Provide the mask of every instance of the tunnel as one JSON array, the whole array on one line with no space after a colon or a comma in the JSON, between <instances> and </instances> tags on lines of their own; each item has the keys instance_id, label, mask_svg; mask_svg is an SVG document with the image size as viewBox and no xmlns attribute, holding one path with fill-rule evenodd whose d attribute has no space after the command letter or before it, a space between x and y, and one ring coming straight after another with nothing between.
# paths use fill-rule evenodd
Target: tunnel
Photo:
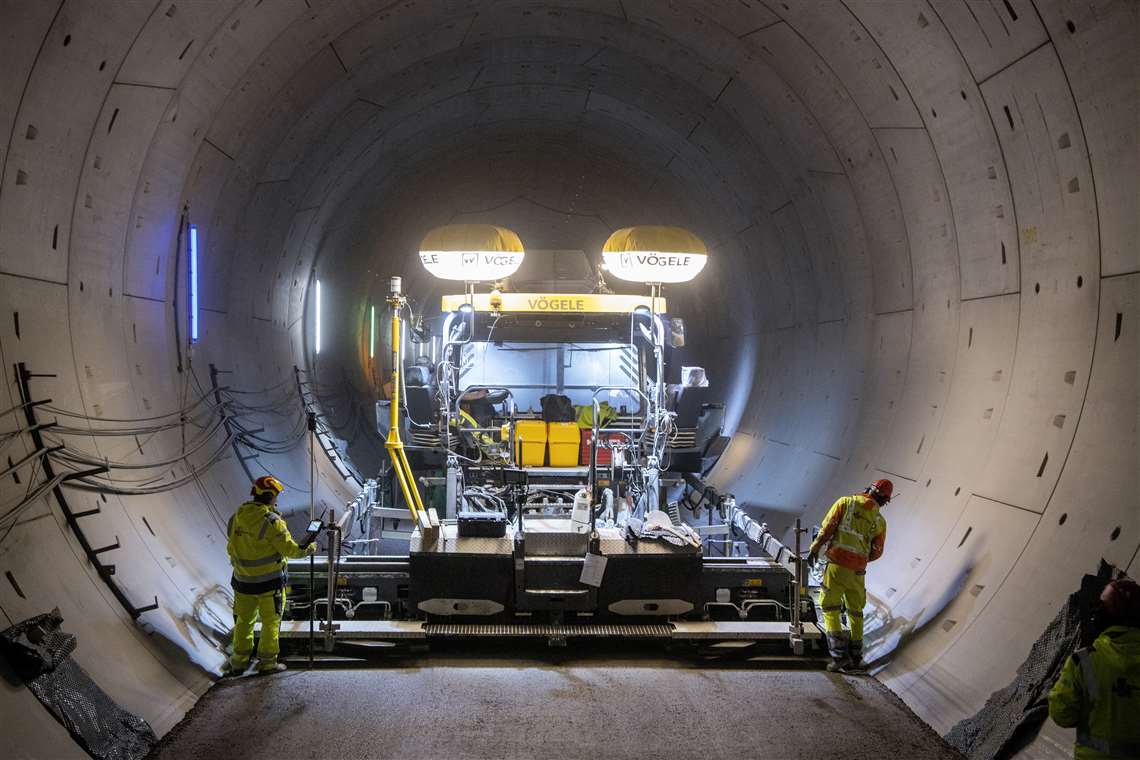
<instances>
[{"instance_id":1,"label":"tunnel","mask_svg":"<svg viewBox=\"0 0 1140 760\"><path fill-rule=\"evenodd\" d=\"M516 231L529 250L581 250L594 263L612 231L633 225L680 225L707 242L709 264L696 280L664 289L686 326L685 363L704 367L724 412L725 449L706 479L790 547L798 524L817 526L834 500L882 477L894 481L885 554L867 573L869 634L889 657L874 677L941 735L1008 684L1058 611L1102 561L1134 576L1140 540L1140 340L1140 5L1128 0L500 0L11 1L0 9L0 348L4 361L0 628L57 609L79 645L72 656L105 694L164 736L215 683L231 618L227 521L256 477L271 473L285 484L281 510L294 530L316 509L342 510L387 458L374 411L391 367L385 334L371 346L372 308L384 333L391 276L423 310L448 289L421 269L416 253L427 229L447 224L497 224ZM17 757L75 756L79 749L28 689L8 678L1 694L7 742ZM1073 734L1048 723L1022 756L1064 757ZM320 420L310 438L304 410Z\"/></svg>"}]
</instances>

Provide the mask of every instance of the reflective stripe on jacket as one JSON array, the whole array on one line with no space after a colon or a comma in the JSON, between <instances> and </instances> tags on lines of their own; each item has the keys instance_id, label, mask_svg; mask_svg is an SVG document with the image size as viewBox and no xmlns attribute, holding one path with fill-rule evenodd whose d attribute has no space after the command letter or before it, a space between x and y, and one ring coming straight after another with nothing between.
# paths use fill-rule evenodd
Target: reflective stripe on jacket
<instances>
[{"instance_id":1,"label":"reflective stripe on jacket","mask_svg":"<svg viewBox=\"0 0 1140 760\"><path fill-rule=\"evenodd\" d=\"M1059 726L1077 728L1075 757L1081 760L1140 757L1140 665L1140 627L1112 626L1097 638L1091 647L1076 651L1066 662L1061 675L1049 694L1049 715Z\"/></svg>"},{"instance_id":2,"label":"reflective stripe on jacket","mask_svg":"<svg viewBox=\"0 0 1140 760\"><path fill-rule=\"evenodd\" d=\"M863 494L841 497L834 503L824 519L821 530L812 545L813 552L828 543L826 555L831 562L857 572L864 571L869 561L874 561L882 555L885 545L886 522L880 512L878 504L869 496Z\"/></svg>"},{"instance_id":3,"label":"reflective stripe on jacket","mask_svg":"<svg viewBox=\"0 0 1140 760\"><path fill-rule=\"evenodd\" d=\"M227 529L227 549L233 569L231 584L235 591L248 594L261 594L285 587L285 578L286 559L304 556L305 552L293 539L284 520L271 506L255 502L247 502L242 504L230 519Z\"/></svg>"}]
</instances>

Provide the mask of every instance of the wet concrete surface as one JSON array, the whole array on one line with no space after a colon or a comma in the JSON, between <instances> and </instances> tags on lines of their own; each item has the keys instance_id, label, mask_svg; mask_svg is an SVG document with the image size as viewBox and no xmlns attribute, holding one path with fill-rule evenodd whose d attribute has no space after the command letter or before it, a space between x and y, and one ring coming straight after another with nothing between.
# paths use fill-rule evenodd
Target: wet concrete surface
<instances>
[{"instance_id":1,"label":"wet concrete surface","mask_svg":"<svg viewBox=\"0 0 1140 760\"><path fill-rule=\"evenodd\" d=\"M452 648L426 654L375 659L369 667L307 670L299 667L281 674L222 681L213 688L150 756L167 760L178 758L587 758L593 760L683 758L869 758L946 759L960 757L894 695L872 678L830 674L820 669L790 669L735 659L728 662L670 655L659 648L575 651L504 645L496 648Z\"/></svg>"}]
</instances>

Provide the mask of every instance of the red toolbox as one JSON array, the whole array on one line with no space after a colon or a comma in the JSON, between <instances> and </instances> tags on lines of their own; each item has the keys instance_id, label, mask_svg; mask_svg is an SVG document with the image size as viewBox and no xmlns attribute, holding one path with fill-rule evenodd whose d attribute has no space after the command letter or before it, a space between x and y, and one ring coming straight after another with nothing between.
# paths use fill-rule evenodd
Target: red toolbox
<instances>
[{"instance_id":1,"label":"red toolbox","mask_svg":"<svg viewBox=\"0 0 1140 760\"><path fill-rule=\"evenodd\" d=\"M620 442L626 440L626 436L620 433L607 433L603 431L599 433L599 443L597 451L597 465L609 465L612 461L612 450L606 445L610 442ZM593 434L591 429L583 429L581 433L580 456L579 461L581 466L588 466L590 462L590 450Z\"/></svg>"}]
</instances>

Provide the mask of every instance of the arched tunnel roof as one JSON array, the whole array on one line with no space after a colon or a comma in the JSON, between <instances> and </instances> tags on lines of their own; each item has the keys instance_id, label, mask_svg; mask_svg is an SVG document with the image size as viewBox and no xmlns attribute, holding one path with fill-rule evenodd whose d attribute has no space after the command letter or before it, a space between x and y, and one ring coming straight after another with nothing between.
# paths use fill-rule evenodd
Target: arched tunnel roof
<instances>
[{"instance_id":1,"label":"arched tunnel roof","mask_svg":"<svg viewBox=\"0 0 1140 760\"><path fill-rule=\"evenodd\" d=\"M440 292L414 258L426 230L448 223L503 224L536 249L581 249L596 257L613 230L643 223L686 226L708 244L711 260L699 279L666 293L687 320L690 348L725 400L731 442L711 479L785 536L796 518L816 523L834 498L889 476L900 493L887 509L888 551L867 582L885 631L904 642L880 677L940 732L978 709L1012 672L1072 589L1103 558L1135 575L1140 526L1137 444L1140 294L1140 6L1127 0L761 2L757 0L536 0L405 2L266 0L107 2L57 0L4 6L0 69L0 327L6 409L21 405L16 366L25 365L38 420L59 419L43 445L67 444L57 475L108 461L155 465L62 484L84 533L117 583L135 609L158 603L135 623L88 560L38 468L25 408L0 418L13 469L4 481L0 537L0 608L12 623L56 605L79 636L131 659L129 668L90 647L82 662L112 696L165 732L209 684L173 650L213 668L211 630L229 577L224 523L253 475L273 470L287 485L286 506L308 510L308 466L299 396L317 397L347 451L319 458L318 503L338 507L355 487L342 460L377 461L360 340L366 304L382 303L391 274L425 303ZM201 338L188 344L186 224L197 228ZM319 277L329 309L321 356L312 355L311 290ZM246 432L264 442L256 457L238 459L226 439ZM200 430L178 422L192 404L211 413ZM35 746L43 726L15 727L16 745ZM4 692L5 713L24 708L23 697Z\"/></svg>"}]
</instances>

